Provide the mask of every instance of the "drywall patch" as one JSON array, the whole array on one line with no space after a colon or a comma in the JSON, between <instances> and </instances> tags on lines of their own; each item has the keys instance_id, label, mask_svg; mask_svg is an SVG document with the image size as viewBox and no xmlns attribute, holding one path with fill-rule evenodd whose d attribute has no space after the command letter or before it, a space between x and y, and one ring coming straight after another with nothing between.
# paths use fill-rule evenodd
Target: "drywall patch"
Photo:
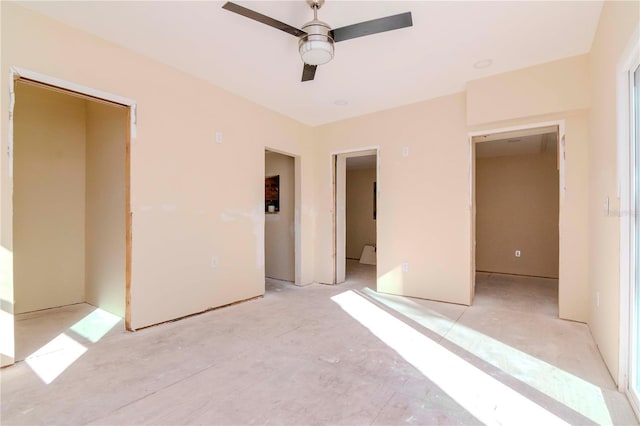
<instances>
[{"instance_id":1,"label":"drywall patch","mask_svg":"<svg viewBox=\"0 0 640 426\"><path fill-rule=\"evenodd\" d=\"M264 203L260 202L250 211L248 213L237 210L233 210L227 209L221 213L220 218L223 222L233 222L240 218L249 219L252 223L253 234L255 239L256 254L256 267L259 269L264 268L265 262L264 233L265 214L264 213Z\"/></svg>"},{"instance_id":2,"label":"drywall patch","mask_svg":"<svg viewBox=\"0 0 640 426\"><path fill-rule=\"evenodd\" d=\"M222 212L221 217L220 216L221 221L226 223L235 221L237 219L231 214L226 212Z\"/></svg>"}]
</instances>

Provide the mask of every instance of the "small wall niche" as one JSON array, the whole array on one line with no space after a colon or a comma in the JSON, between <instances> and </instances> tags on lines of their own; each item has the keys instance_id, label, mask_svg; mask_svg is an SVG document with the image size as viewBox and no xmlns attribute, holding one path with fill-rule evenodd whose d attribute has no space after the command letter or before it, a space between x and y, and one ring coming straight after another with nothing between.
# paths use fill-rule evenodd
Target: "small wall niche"
<instances>
[{"instance_id":1,"label":"small wall niche","mask_svg":"<svg viewBox=\"0 0 640 426\"><path fill-rule=\"evenodd\" d=\"M265 213L271 214L280 212L280 175L265 177Z\"/></svg>"}]
</instances>

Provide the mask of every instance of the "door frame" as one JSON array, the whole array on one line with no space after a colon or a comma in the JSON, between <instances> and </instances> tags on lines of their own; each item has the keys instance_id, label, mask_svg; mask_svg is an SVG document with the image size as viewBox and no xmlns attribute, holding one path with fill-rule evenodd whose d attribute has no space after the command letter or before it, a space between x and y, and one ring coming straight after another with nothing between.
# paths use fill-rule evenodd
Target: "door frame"
<instances>
[{"instance_id":1,"label":"door frame","mask_svg":"<svg viewBox=\"0 0 640 426\"><path fill-rule=\"evenodd\" d=\"M131 270L132 248L132 230L131 193L130 189L131 177L131 141L136 138L137 128L137 104L134 100L57 78L19 67L10 67L10 101L8 131L8 176L13 179L13 148L14 144L13 123L13 115L15 103L15 81L22 80L37 85L47 89L66 93L73 96L82 97L89 100L121 105L127 108L129 119L127 124L128 130L125 139L125 229L125 326L127 330L132 331L131 324ZM13 194L13 182L10 189Z\"/></svg>"},{"instance_id":2,"label":"door frame","mask_svg":"<svg viewBox=\"0 0 640 426\"><path fill-rule=\"evenodd\" d=\"M342 171L344 175L344 181L346 184L346 159L352 157L376 155L376 203L378 207L376 214L376 241L378 237L380 218L380 196L381 192L380 171L380 145L375 145L349 149L333 151L330 152L330 183L332 200L331 204L332 268L332 284L339 284L345 281L346 273L345 269L346 259L346 207L342 202L345 198L341 196L340 191L346 192L346 188L339 188L339 184L343 181L339 172ZM339 264L338 258L345 258L345 263Z\"/></svg>"},{"instance_id":3,"label":"door frame","mask_svg":"<svg viewBox=\"0 0 640 426\"><path fill-rule=\"evenodd\" d=\"M565 120L555 120L549 121L525 124L470 132L468 133L469 153L469 200L471 235L471 274L470 303L473 304L475 293L476 245L476 152L476 143L473 139L480 136L487 136L499 133L503 133L541 129L551 127L557 127L558 134L557 153L557 166L559 173L559 200L558 231L560 236L562 233L562 225L561 218L566 189L566 168L565 145ZM562 284L563 280L561 272L559 268L558 289ZM559 259L563 253L559 251Z\"/></svg>"}]
</instances>

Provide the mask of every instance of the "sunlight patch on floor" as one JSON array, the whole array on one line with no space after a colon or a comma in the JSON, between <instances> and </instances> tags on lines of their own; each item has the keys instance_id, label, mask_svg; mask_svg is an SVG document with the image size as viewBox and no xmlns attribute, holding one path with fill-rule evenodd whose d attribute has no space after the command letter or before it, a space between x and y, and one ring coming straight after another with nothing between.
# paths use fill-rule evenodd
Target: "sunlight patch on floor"
<instances>
[{"instance_id":1,"label":"sunlight patch on floor","mask_svg":"<svg viewBox=\"0 0 640 426\"><path fill-rule=\"evenodd\" d=\"M98 342L105 335L117 324L121 321L121 318L117 316L98 308L70 327L70 329L94 343Z\"/></svg>"},{"instance_id":2,"label":"sunlight patch on floor","mask_svg":"<svg viewBox=\"0 0 640 426\"><path fill-rule=\"evenodd\" d=\"M14 312L13 303L8 300L13 300L13 252L6 248L0 245L0 357L5 357L13 362L15 356L14 335Z\"/></svg>"},{"instance_id":3,"label":"sunlight patch on floor","mask_svg":"<svg viewBox=\"0 0 640 426\"><path fill-rule=\"evenodd\" d=\"M87 348L65 333L63 332L24 360L45 384L49 384L53 381L86 352ZM97 308L68 329L94 343L97 342L109 332L114 326L120 322L121 318Z\"/></svg>"},{"instance_id":4,"label":"sunlight patch on floor","mask_svg":"<svg viewBox=\"0 0 640 426\"><path fill-rule=\"evenodd\" d=\"M14 315L1 309L0 310L0 356L4 356L11 359L15 358L14 333ZM1 299L0 303L2 303Z\"/></svg>"},{"instance_id":5,"label":"sunlight patch on floor","mask_svg":"<svg viewBox=\"0 0 640 426\"><path fill-rule=\"evenodd\" d=\"M568 372L490 337L453 321L434 311L405 298L400 301L395 297L385 296L367 289L362 290L368 296L441 336L494 366L599 424L611 424L612 422L606 402L600 388ZM450 327L441 327L449 323Z\"/></svg>"},{"instance_id":6,"label":"sunlight patch on floor","mask_svg":"<svg viewBox=\"0 0 640 426\"><path fill-rule=\"evenodd\" d=\"M86 352L87 348L76 341L72 338L62 333L28 357L26 358L26 362L45 384L50 384L64 371Z\"/></svg>"},{"instance_id":7,"label":"sunlight patch on floor","mask_svg":"<svg viewBox=\"0 0 640 426\"><path fill-rule=\"evenodd\" d=\"M377 337L415 367L465 409L483 423L490 425L507 424L567 425L565 421L546 410L443 347L353 291L347 291L332 298L342 309L368 329Z\"/></svg>"}]
</instances>

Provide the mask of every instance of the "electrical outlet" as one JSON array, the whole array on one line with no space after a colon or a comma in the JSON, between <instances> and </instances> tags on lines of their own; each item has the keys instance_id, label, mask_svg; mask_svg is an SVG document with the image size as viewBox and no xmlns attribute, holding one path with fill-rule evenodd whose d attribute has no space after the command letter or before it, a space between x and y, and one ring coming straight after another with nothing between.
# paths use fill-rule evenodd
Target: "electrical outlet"
<instances>
[{"instance_id":1,"label":"electrical outlet","mask_svg":"<svg viewBox=\"0 0 640 426\"><path fill-rule=\"evenodd\" d=\"M409 155L409 147L403 147L402 149L402 153L403 157L408 157Z\"/></svg>"},{"instance_id":2,"label":"electrical outlet","mask_svg":"<svg viewBox=\"0 0 640 426\"><path fill-rule=\"evenodd\" d=\"M210 264L212 269L213 269L217 268L218 264L218 261L216 257L212 257L211 259L211 263Z\"/></svg>"},{"instance_id":3,"label":"electrical outlet","mask_svg":"<svg viewBox=\"0 0 640 426\"><path fill-rule=\"evenodd\" d=\"M403 262L402 267L402 272L409 272L409 262Z\"/></svg>"},{"instance_id":4,"label":"electrical outlet","mask_svg":"<svg viewBox=\"0 0 640 426\"><path fill-rule=\"evenodd\" d=\"M519 250L515 250L515 257L519 257L517 258L521 257L521 251Z\"/></svg>"}]
</instances>

